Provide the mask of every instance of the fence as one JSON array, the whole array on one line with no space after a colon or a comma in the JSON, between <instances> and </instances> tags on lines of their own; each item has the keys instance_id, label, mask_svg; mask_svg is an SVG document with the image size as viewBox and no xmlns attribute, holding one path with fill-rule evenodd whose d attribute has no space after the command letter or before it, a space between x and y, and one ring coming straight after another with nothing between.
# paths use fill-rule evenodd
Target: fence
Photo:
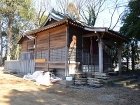
<instances>
[{"instance_id":1,"label":"fence","mask_svg":"<svg viewBox=\"0 0 140 105\"><path fill-rule=\"evenodd\" d=\"M34 60L12 60L10 61L5 61L4 69L9 70L16 71L24 74L31 73L31 74L35 71L34 66Z\"/></svg>"}]
</instances>

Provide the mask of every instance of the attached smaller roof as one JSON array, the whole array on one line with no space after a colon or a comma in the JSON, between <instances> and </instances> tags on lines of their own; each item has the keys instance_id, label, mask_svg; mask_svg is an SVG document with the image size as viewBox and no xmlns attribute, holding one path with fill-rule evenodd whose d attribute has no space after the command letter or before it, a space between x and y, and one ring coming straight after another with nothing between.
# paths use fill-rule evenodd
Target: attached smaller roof
<instances>
[{"instance_id":1,"label":"attached smaller roof","mask_svg":"<svg viewBox=\"0 0 140 105\"><path fill-rule=\"evenodd\" d=\"M25 40L26 37L28 40L34 40L36 38L32 36L22 35L18 41L17 44L21 44L23 40Z\"/></svg>"},{"instance_id":2,"label":"attached smaller roof","mask_svg":"<svg viewBox=\"0 0 140 105\"><path fill-rule=\"evenodd\" d=\"M131 41L130 40L130 39L122 35L115 31L108 29L110 28L104 27L90 27L86 26L85 28L84 26L84 29L89 31L96 32L105 32L110 34L123 40L127 42Z\"/></svg>"}]
</instances>

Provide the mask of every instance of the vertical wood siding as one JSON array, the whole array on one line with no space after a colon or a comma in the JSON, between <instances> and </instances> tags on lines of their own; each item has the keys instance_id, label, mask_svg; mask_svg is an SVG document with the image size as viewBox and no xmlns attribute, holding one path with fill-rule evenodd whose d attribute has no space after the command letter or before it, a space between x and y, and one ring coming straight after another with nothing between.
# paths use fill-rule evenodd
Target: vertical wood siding
<instances>
[{"instance_id":1,"label":"vertical wood siding","mask_svg":"<svg viewBox=\"0 0 140 105\"><path fill-rule=\"evenodd\" d=\"M37 45L36 50L38 52L48 49L48 33L44 33L46 32L42 33L42 35L39 35L37 38L36 47Z\"/></svg>"},{"instance_id":2,"label":"vertical wood siding","mask_svg":"<svg viewBox=\"0 0 140 105\"><path fill-rule=\"evenodd\" d=\"M5 61L5 64L4 69L9 70L16 71L24 74L31 73L31 74L35 71L34 68L34 60L19 60L21 61L17 60L13 60L11 61Z\"/></svg>"},{"instance_id":3,"label":"vertical wood siding","mask_svg":"<svg viewBox=\"0 0 140 105\"><path fill-rule=\"evenodd\" d=\"M28 50L30 50L34 48L34 40L28 40Z\"/></svg>"},{"instance_id":4,"label":"vertical wood siding","mask_svg":"<svg viewBox=\"0 0 140 105\"><path fill-rule=\"evenodd\" d=\"M66 35L66 30L64 29L62 29L55 32L51 33L50 34L50 48L54 49L55 48L61 48L65 46L66 40L65 41Z\"/></svg>"},{"instance_id":5,"label":"vertical wood siding","mask_svg":"<svg viewBox=\"0 0 140 105\"><path fill-rule=\"evenodd\" d=\"M22 52L27 52L27 41L24 41L22 44L22 50L21 48Z\"/></svg>"}]
</instances>

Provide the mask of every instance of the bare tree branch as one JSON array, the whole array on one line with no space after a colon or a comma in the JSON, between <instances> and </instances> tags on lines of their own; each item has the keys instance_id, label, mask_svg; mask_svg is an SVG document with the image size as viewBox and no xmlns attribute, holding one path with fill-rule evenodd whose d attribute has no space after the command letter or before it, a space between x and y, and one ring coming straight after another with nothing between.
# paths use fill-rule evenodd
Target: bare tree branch
<instances>
[{"instance_id":1,"label":"bare tree branch","mask_svg":"<svg viewBox=\"0 0 140 105\"><path fill-rule=\"evenodd\" d=\"M113 30L115 28L119 21L121 17L124 12L124 11L120 14L119 15L119 16L115 24L112 29Z\"/></svg>"}]
</instances>

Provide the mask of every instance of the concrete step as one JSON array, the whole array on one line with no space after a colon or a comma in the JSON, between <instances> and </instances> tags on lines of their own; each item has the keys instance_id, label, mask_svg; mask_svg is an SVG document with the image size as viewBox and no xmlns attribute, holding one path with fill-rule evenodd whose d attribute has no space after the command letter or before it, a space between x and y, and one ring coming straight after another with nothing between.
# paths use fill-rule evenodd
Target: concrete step
<instances>
[{"instance_id":1,"label":"concrete step","mask_svg":"<svg viewBox=\"0 0 140 105\"><path fill-rule=\"evenodd\" d=\"M114 83L115 86L127 86L133 83L139 81L136 79L128 79L126 80L125 80L117 82Z\"/></svg>"}]
</instances>

